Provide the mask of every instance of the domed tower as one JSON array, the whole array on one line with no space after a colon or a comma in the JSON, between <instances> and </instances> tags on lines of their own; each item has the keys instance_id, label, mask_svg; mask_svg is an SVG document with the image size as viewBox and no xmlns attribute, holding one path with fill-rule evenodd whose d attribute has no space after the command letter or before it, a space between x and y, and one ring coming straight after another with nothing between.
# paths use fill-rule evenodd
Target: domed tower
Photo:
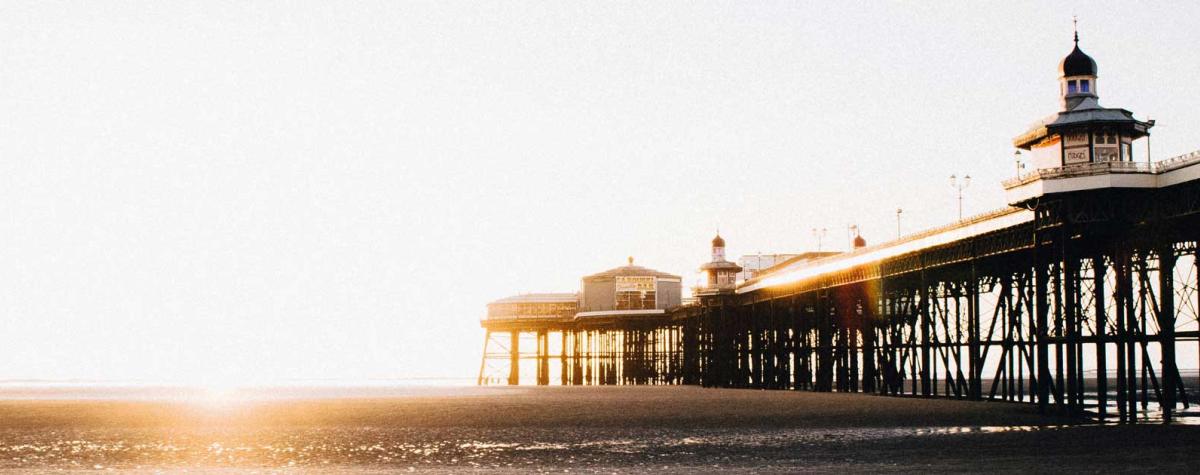
<instances>
[{"instance_id":1,"label":"domed tower","mask_svg":"<svg viewBox=\"0 0 1200 475\"><path fill-rule=\"evenodd\" d=\"M712 241L712 262L725 261L725 241L718 233Z\"/></svg>"},{"instance_id":2,"label":"domed tower","mask_svg":"<svg viewBox=\"0 0 1200 475\"><path fill-rule=\"evenodd\" d=\"M1077 30L1074 36L1074 48L1059 64L1061 106L1063 110L1070 110L1077 106L1086 98L1099 98L1096 91L1097 67L1096 62L1079 48L1079 40Z\"/></svg>"},{"instance_id":3,"label":"domed tower","mask_svg":"<svg viewBox=\"0 0 1200 475\"><path fill-rule=\"evenodd\" d=\"M1059 63L1060 111L1036 123L1025 133L1015 138L1013 142L1015 147L1030 151L1032 155L1031 163L1035 169L1052 169L1092 163L1123 162L1134 161L1132 144L1134 140L1148 136L1154 121L1138 121L1129 110L1103 107L1098 102L1097 83L1098 71L1097 62L1079 47L1079 32L1075 31L1073 50Z\"/></svg>"},{"instance_id":4,"label":"domed tower","mask_svg":"<svg viewBox=\"0 0 1200 475\"><path fill-rule=\"evenodd\" d=\"M733 290L736 285L736 276L742 269L738 264L725 260L725 240L718 234L712 241L712 260L701 267L701 271L707 273L707 283L704 290L709 292L714 291Z\"/></svg>"}]
</instances>

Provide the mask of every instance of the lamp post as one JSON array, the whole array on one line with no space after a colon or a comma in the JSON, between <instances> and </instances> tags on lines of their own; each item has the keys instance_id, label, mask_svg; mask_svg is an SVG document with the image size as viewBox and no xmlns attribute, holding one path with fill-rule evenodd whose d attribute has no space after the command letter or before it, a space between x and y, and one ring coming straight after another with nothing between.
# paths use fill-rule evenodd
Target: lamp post
<instances>
[{"instance_id":1,"label":"lamp post","mask_svg":"<svg viewBox=\"0 0 1200 475\"><path fill-rule=\"evenodd\" d=\"M1014 153L1014 157L1016 168L1016 178L1020 180L1022 171L1025 167L1025 165L1022 161L1022 154L1020 149L1017 149Z\"/></svg>"},{"instance_id":2,"label":"lamp post","mask_svg":"<svg viewBox=\"0 0 1200 475\"><path fill-rule=\"evenodd\" d=\"M901 208L896 208L896 220L897 238L899 239L901 236L901 215L903 211Z\"/></svg>"},{"instance_id":3,"label":"lamp post","mask_svg":"<svg viewBox=\"0 0 1200 475\"><path fill-rule=\"evenodd\" d=\"M958 218L960 222L962 219L962 207L963 195L962 191L969 186L971 178L970 175L966 175L960 180L957 176L952 174L949 178L951 187L955 188L957 190L958 210Z\"/></svg>"},{"instance_id":4,"label":"lamp post","mask_svg":"<svg viewBox=\"0 0 1200 475\"><path fill-rule=\"evenodd\" d=\"M821 251L822 242L823 238L827 233L827 228L813 228L812 231L813 236L817 239L817 252Z\"/></svg>"}]
</instances>

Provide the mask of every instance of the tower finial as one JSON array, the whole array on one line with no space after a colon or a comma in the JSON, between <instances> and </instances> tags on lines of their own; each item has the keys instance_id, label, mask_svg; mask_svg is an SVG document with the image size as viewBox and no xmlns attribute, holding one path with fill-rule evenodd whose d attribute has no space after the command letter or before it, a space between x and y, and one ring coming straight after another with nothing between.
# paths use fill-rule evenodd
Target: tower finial
<instances>
[{"instance_id":1,"label":"tower finial","mask_svg":"<svg viewBox=\"0 0 1200 475\"><path fill-rule=\"evenodd\" d=\"M1079 41L1077 16L1073 16L1073 20L1074 38L1074 42L1077 46Z\"/></svg>"}]
</instances>

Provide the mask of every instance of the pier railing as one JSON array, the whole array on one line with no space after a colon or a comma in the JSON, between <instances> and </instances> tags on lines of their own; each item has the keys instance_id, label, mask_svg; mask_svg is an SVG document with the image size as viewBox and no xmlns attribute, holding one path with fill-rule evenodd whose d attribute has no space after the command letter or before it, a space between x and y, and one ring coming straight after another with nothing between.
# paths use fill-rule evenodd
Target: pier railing
<instances>
[{"instance_id":1,"label":"pier railing","mask_svg":"<svg viewBox=\"0 0 1200 475\"><path fill-rule=\"evenodd\" d=\"M1002 185L1006 190L1040 180L1069 178L1114 173L1128 173L1161 174L1198 163L1200 163L1200 150L1190 153L1151 163L1143 162L1119 161L1096 162L1068 165L1062 167L1038 169L1023 176L1002 181Z\"/></svg>"}]
</instances>

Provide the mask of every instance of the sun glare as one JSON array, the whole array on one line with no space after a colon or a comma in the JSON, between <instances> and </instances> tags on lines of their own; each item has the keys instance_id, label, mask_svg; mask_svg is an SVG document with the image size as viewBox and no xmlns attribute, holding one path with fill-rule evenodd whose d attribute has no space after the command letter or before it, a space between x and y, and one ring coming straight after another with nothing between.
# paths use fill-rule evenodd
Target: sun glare
<instances>
[{"instance_id":1,"label":"sun glare","mask_svg":"<svg viewBox=\"0 0 1200 475\"><path fill-rule=\"evenodd\" d=\"M203 400L219 403L227 403L237 399L237 387L226 385L218 385L216 386L210 386L203 388L202 395Z\"/></svg>"},{"instance_id":2,"label":"sun glare","mask_svg":"<svg viewBox=\"0 0 1200 475\"><path fill-rule=\"evenodd\" d=\"M248 384L235 381L231 379L213 378L201 378L190 384L189 392L192 402L209 407L225 407L237 404L245 399L244 389L250 386Z\"/></svg>"}]
</instances>

